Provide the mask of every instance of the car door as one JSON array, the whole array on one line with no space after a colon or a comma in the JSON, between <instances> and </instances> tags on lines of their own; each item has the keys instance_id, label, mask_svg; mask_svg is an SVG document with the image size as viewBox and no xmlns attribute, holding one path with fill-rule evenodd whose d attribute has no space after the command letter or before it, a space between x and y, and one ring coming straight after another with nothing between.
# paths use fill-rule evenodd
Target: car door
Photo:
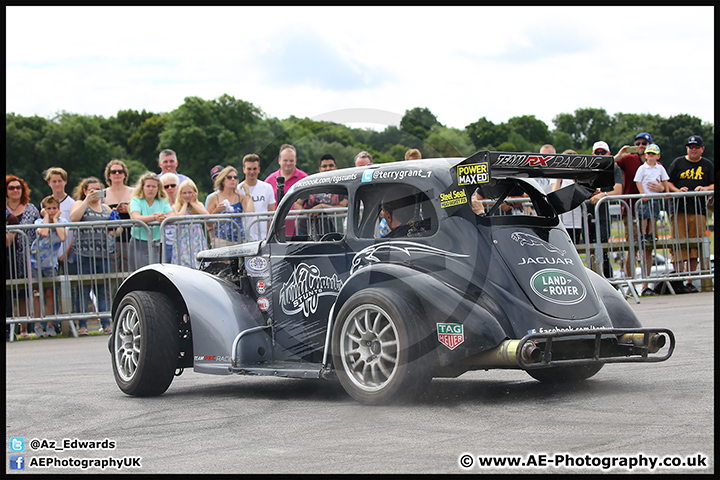
<instances>
[{"instance_id":1,"label":"car door","mask_svg":"<svg viewBox=\"0 0 720 480\"><path fill-rule=\"evenodd\" d=\"M274 361L321 362L327 331L327 324L330 310L349 273L348 251L345 232L345 213L337 211L339 207L330 206L332 214L320 213L314 218L306 214L297 215L297 210L290 210L286 205L275 225L284 229L287 219L297 222L297 231L309 235L294 235L285 237L284 232L274 232L270 246L270 281L272 285L270 303L275 331ZM292 194L291 202L305 198L309 195L336 196L348 195L344 187L326 187L322 189L305 190ZM318 226L326 228L330 224L334 225L335 232L312 231ZM299 225L301 221L306 221L306 229Z\"/></svg>"}]
</instances>

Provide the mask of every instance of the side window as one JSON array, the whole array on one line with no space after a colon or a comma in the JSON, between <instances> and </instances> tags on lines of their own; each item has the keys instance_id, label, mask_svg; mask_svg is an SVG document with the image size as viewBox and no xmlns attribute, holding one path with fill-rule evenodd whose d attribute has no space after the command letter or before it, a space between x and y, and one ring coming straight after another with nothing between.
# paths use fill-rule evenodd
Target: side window
<instances>
[{"instance_id":1,"label":"side window","mask_svg":"<svg viewBox=\"0 0 720 480\"><path fill-rule=\"evenodd\" d=\"M291 199L290 209L286 206L281 218L285 218L285 222L278 222L278 228L284 228L284 232L278 231L278 240L288 242L304 242L335 241L345 238L348 196L345 187L329 186L303 190L294 194Z\"/></svg>"},{"instance_id":2,"label":"side window","mask_svg":"<svg viewBox=\"0 0 720 480\"><path fill-rule=\"evenodd\" d=\"M425 192L406 184L383 184L362 187L358 190L354 207L356 211L354 228L358 238L394 238L426 236L433 235L437 230L437 216L434 208Z\"/></svg>"}]
</instances>

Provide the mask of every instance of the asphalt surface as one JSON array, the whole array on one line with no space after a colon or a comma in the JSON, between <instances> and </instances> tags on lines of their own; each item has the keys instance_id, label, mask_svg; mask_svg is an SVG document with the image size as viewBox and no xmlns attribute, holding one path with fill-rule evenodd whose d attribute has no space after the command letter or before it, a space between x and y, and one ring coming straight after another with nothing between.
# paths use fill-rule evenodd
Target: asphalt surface
<instances>
[{"instance_id":1,"label":"asphalt surface","mask_svg":"<svg viewBox=\"0 0 720 480\"><path fill-rule=\"evenodd\" d=\"M114 383L106 336L46 339L6 343L6 473L22 473L11 469L11 455L24 455L24 472L47 473L458 473L714 473L714 296L712 292L644 298L640 304L629 301L645 326L666 327L674 331L678 343L673 357L664 363L606 365L596 376L577 386L552 386L539 383L522 371L496 370L468 373L456 379L434 379L424 399L406 406L370 407L356 403L338 387L326 381L255 377L201 375L188 370L176 379L164 395L154 398L135 398L124 395ZM480 462L516 458L525 463L523 467L480 466ZM681 464L680 468L652 467L652 460ZM19 437L24 438L24 451L16 452ZM82 448L80 442L96 441Z\"/></svg>"}]
</instances>

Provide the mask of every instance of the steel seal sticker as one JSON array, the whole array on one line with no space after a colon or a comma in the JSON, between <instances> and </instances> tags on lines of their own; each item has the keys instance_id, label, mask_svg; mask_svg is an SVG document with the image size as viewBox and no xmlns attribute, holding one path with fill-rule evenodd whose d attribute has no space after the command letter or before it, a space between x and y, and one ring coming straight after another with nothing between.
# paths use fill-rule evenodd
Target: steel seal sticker
<instances>
[{"instance_id":1,"label":"steel seal sticker","mask_svg":"<svg viewBox=\"0 0 720 480\"><path fill-rule=\"evenodd\" d=\"M446 208L463 204L467 203L467 195L464 189L458 190L452 190L446 193L440 193L441 208Z\"/></svg>"},{"instance_id":2,"label":"steel seal sticker","mask_svg":"<svg viewBox=\"0 0 720 480\"><path fill-rule=\"evenodd\" d=\"M445 346L452 350L464 342L463 324L460 324L437 323L438 340Z\"/></svg>"},{"instance_id":3,"label":"steel seal sticker","mask_svg":"<svg viewBox=\"0 0 720 480\"><path fill-rule=\"evenodd\" d=\"M571 305L579 303L586 297L587 291L582 282L574 275L568 272L557 269L544 269L537 272L531 277L530 286L535 293L542 298L550 302L562 305Z\"/></svg>"},{"instance_id":4,"label":"steel seal sticker","mask_svg":"<svg viewBox=\"0 0 720 480\"><path fill-rule=\"evenodd\" d=\"M489 182L489 171L488 162L481 162L476 164L464 165L458 165L457 169L458 185L469 185Z\"/></svg>"}]
</instances>

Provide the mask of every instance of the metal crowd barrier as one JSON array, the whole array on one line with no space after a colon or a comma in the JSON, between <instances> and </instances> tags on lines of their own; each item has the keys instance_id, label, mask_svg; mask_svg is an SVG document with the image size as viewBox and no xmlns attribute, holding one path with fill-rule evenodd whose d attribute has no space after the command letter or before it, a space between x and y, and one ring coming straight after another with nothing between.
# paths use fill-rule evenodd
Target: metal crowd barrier
<instances>
[{"instance_id":1,"label":"metal crowd barrier","mask_svg":"<svg viewBox=\"0 0 720 480\"><path fill-rule=\"evenodd\" d=\"M601 274L605 271L604 262L608 259L629 257L630 268L621 269L617 275L606 276L607 280L627 296L631 296L639 303L639 299L635 286L642 283L662 284L662 290L675 294L674 284L699 281L701 291L709 291L713 289L714 256L711 252L711 235L714 230L714 214L707 209L709 200L715 195L712 191L697 192L673 192L610 196L604 197L594 206L593 215L598 219L602 208L620 205L627 214L629 229L624 221L610 217L611 224L606 226L599 222L594 223L596 241L592 247L587 266ZM705 225L699 225L690 232L687 228L681 232L682 225L678 223L678 216L675 211L677 203L682 205L681 211L685 211L691 204L696 212L702 209L706 212ZM658 208L651 212L652 220L649 236L642 231L642 218L639 211L643 204L642 198L657 201ZM683 268L680 257L684 252L689 258L692 250L697 250L698 265L696 269ZM601 231L605 226L611 233L606 240L601 239ZM630 208L630 200L635 200L634 208ZM679 238L680 231L685 238Z\"/></svg>"},{"instance_id":2,"label":"metal crowd barrier","mask_svg":"<svg viewBox=\"0 0 720 480\"><path fill-rule=\"evenodd\" d=\"M41 276L31 270L29 257L35 232L45 225L8 225L5 232L16 237L6 250L8 265L6 272L6 323L14 331L14 324L28 323L28 332L32 332L34 322L62 323L77 337L74 321L81 320L110 318L112 301L119 285L136 269L132 261L138 254L138 244L129 238L131 229L140 227L151 239L153 229L159 229L160 241L141 244L149 263L171 263L173 248L186 228L192 234L199 234L203 238L195 245L191 243L185 259L194 258L199 251L212 247L215 232L223 225L229 227L234 218L241 218L248 240L248 229L260 229L263 221L270 223L274 212L258 213L236 213L169 217L161 223L153 222L149 224L136 220L116 220L105 222L73 222L57 224L70 232L75 239L83 231L96 232L99 228L104 232L123 228L117 237L103 234L107 254L104 258L92 257L93 261L106 262L109 267L106 272L99 273L79 268L77 255L59 255L57 251L52 253L52 263L59 263L53 276ZM309 210L294 210L287 218L295 223L296 232L304 221L312 226L311 216L318 212ZM341 232L344 228L343 220L346 216L347 208L323 209L323 215L328 216ZM46 311L46 296L52 298L53 312ZM16 265L17 250L22 250L22 265ZM39 263L41 251L33 253ZM177 258L175 263L183 264L183 258ZM185 265L198 268L198 263ZM104 310L99 305L107 305Z\"/></svg>"}]
</instances>

